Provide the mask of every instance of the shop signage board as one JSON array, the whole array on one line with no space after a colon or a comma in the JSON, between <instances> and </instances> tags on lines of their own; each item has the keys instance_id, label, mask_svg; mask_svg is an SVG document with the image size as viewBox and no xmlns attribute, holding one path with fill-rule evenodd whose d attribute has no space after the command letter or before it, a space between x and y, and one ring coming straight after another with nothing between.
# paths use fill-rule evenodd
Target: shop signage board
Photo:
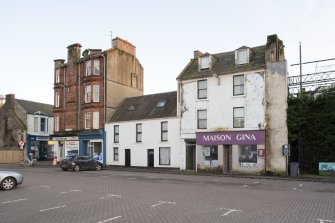
<instances>
[{"instance_id":1,"label":"shop signage board","mask_svg":"<svg viewBox=\"0 0 335 223\"><path fill-rule=\"evenodd\" d=\"M209 132L197 132L196 135L196 143L199 145L242 145L261 144L265 144L265 131L263 130L248 130L244 131L231 131Z\"/></svg>"}]
</instances>

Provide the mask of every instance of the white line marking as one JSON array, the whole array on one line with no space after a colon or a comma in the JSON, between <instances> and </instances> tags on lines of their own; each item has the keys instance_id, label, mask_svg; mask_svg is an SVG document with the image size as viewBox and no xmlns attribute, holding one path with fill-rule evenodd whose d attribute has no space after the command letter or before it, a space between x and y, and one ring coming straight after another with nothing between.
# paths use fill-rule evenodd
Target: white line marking
<instances>
[{"instance_id":1,"label":"white line marking","mask_svg":"<svg viewBox=\"0 0 335 223\"><path fill-rule=\"evenodd\" d=\"M303 192L303 190L299 190L299 192Z\"/></svg>"},{"instance_id":2,"label":"white line marking","mask_svg":"<svg viewBox=\"0 0 335 223\"><path fill-rule=\"evenodd\" d=\"M14 202L27 200L29 198L22 198L24 199L20 199L8 201L2 202L3 204L7 203L11 203Z\"/></svg>"},{"instance_id":3,"label":"white line marking","mask_svg":"<svg viewBox=\"0 0 335 223\"><path fill-rule=\"evenodd\" d=\"M253 182L253 184L258 184L260 182Z\"/></svg>"},{"instance_id":4,"label":"white line marking","mask_svg":"<svg viewBox=\"0 0 335 223\"><path fill-rule=\"evenodd\" d=\"M50 188L50 186L42 185L40 185L40 187L45 188Z\"/></svg>"},{"instance_id":5,"label":"white line marking","mask_svg":"<svg viewBox=\"0 0 335 223\"><path fill-rule=\"evenodd\" d=\"M128 180L133 180L137 178L132 177L134 178L125 178Z\"/></svg>"},{"instance_id":6,"label":"white line marking","mask_svg":"<svg viewBox=\"0 0 335 223\"><path fill-rule=\"evenodd\" d=\"M194 182L191 184L200 184L198 185L202 184L205 184L207 182Z\"/></svg>"},{"instance_id":7,"label":"white line marking","mask_svg":"<svg viewBox=\"0 0 335 223\"><path fill-rule=\"evenodd\" d=\"M304 184L300 184L299 187L302 187L303 185Z\"/></svg>"},{"instance_id":8,"label":"white line marking","mask_svg":"<svg viewBox=\"0 0 335 223\"><path fill-rule=\"evenodd\" d=\"M69 191L65 192L61 192L58 194L63 194L73 192L83 192L79 190L75 190L71 189Z\"/></svg>"},{"instance_id":9,"label":"white line marking","mask_svg":"<svg viewBox=\"0 0 335 223\"><path fill-rule=\"evenodd\" d=\"M243 187L241 188L248 187L248 185L244 185L240 187Z\"/></svg>"},{"instance_id":10,"label":"white line marking","mask_svg":"<svg viewBox=\"0 0 335 223\"><path fill-rule=\"evenodd\" d=\"M317 219L315 219L321 223L329 222L334 223L335 223L335 221L329 220Z\"/></svg>"},{"instance_id":11,"label":"white line marking","mask_svg":"<svg viewBox=\"0 0 335 223\"><path fill-rule=\"evenodd\" d=\"M217 182L221 179L216 179L214 180L213 181L213 182Z\"/></svg>"},{"instance_id":12,"label":"white line marking","mask_svg":"<svg viewBox=\"0 0 335 223\"><path fill-rule=\"evenodd\" d=\"M116 197L121 198L121 196L119 195L107 194L107 196L101 197L97 199L103 199L112 197Z\"/></svg>"},{"instance_id":13,"label":"white line marking","mask_svg":"<svg viewBox=\"0 0 335 223\"><path fill-rule=\"evenodd\" d=\"M175 205L176 203L177 202L172 202L162 201L158 201L158 203L154 205L150 206L153 207L154 207L164 204L171 204Z\"/></svg>"},{"instance_id":14,"label":"white line marking","mask_svg":"<svg viewBox=\"0 0 335 223\"><path fill-rule=\"evenodd\" d=\"M226 216L230 213L232 212L243 211L241 210L231 209L223 208L219 208L222 210L223 209L228 211L221 216Z\"/></svg>"},{"instance_id":15,"label":"white line marking","mask_svg":"<svg viewBox=\"0 0 335 223\"><path fill-rule=\"evenodd\" d=\"M46 209L40 210L40 212L42 212L52 210L66 207L66 205L61 205L63 206L59 206Z\"/></svg>"},{"instance_id":16,"label":"white line marking","mask_svg":"<svg viewBox=\"0 0 335 223\"><path fill-rule=\"evenodd\" d=\"M122 217L123 216L119 216L112 218L101 221L97 222L98 223L103 223L113 220L117 219Z\"/></svg>"},{"instance_id":17,"label":"white line marking","mask_svg":"<svg viewBox=\"0 0 335 223\"><path fill-rule=\"evenodd\" d=\"M296 190L298 188L294 188L291 190Z\"/></svg>"}]
</instances>

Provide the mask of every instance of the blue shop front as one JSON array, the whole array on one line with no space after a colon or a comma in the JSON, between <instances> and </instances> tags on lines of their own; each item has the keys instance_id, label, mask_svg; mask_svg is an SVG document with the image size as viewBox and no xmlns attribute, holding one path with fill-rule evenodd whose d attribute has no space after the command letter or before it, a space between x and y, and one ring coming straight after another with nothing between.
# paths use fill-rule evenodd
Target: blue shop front
<instances>
[{"instance_id":1,"label":"blue shop front","mask_svg":"<svg viewBox=\"0 0 335 223\"><path fill-rule=\"evenodd\" d=\"M48 143L50 139L50 136L34 135L28 134L27 137L27 156L28 154L29 158L33 158L30 156L32 156L38 160L43 161L48 160L52 160L54 157L53 150L53 146Z\"/></svg>"},{"instance_id":2,"label":"blue shop front","mask_svg":"<svg viewBox=\"0 0 335 223\"><path fill-rule=\"evenodd\" d=\"M92 157L97 160L105 164L106 163L106 159L105 154L106 154L105 149L106 148L105 143L105 132L103 131L96 131L94 132L87 132L79 133L79 155L88 156Z\"/></svg>"}]
</instances>

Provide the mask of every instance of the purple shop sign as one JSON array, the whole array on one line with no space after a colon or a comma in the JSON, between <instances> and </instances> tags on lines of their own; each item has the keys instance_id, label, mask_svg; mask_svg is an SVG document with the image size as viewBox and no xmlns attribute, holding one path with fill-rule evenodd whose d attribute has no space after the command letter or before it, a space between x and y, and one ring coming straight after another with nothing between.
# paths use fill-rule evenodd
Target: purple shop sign
<instances>
[{"instance_id":1,"label":"purple shop sign","mask_svg":"<svg viewBox=\"0 0 335 223\"><path fill-rule=\"evenodd\" d=\"M249 130L245 131L231 131L209 132L197 132L196 135L196 143L199 145L237 145L258 144L265 144L265 131L263 130Z\"/></svg>"}]
</instances>

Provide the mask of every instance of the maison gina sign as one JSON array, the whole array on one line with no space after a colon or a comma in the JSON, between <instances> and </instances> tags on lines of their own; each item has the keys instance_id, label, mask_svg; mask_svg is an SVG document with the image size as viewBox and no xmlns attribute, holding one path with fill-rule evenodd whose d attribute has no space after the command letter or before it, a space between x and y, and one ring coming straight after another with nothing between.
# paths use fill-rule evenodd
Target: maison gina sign
<instances>
[{"instance_id":1,"label":"maison gina sign","mask_svg":"<svg viewBox=\"0 0 335 223\"><path fill-rule=\"evenodd\" d=\"M265 144L265 131L263 130L249 130L245 131L231 131L209 132L197 132L196 135L196 143L199 145L233 145L254 144Z\"/></svg>"}]
</instances>

